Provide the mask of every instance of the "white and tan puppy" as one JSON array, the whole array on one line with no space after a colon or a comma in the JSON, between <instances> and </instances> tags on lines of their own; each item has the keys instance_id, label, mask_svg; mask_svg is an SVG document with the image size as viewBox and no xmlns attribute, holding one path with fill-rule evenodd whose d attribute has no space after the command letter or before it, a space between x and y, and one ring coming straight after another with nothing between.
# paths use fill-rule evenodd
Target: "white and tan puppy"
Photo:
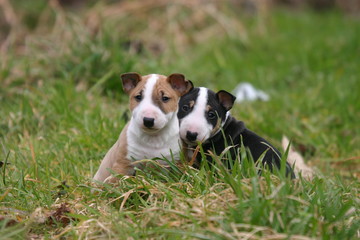
<instances>
[{"instance_id":1,"label":"white and tan puppy","mask_svg":"<svg viewBox=\"0 0 360 240\"><path fill-rule=\"evenodd\" d=\"M179 154L181 150L179 131L179 124L177 116L179 98L190 91L193 87L191 82L186 80L183 74L172 74L167 77L163 75L154 74L143 76L136 73L126 73L121 76L124 91L130 96L130 108L132 115L130 122L123 129L117 141L107 153L102 161L100 166L93 180L104 182L112 182L117 179L110 175L113 172L124 175L134 175L135 172L134 167L142 167L139 165L135 165L134 161L159 157L164 157L170 160L175 159L179 159Z\"/></svg>"}]
</instances>

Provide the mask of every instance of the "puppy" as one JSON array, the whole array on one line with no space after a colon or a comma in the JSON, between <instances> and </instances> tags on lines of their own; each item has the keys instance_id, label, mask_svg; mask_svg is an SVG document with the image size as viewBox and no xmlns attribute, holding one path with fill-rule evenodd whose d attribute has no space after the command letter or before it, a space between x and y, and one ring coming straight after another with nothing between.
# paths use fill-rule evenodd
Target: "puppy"
<instances>
[{"instance_id":1,"label":"puppy","mask_svg":"<svg viewBox=\"0 0 360 240\"><path fill-rule=\"evenodd\" d=\"M179 98L190 91L193 87L191 82L186 80L183 74L172 74L167 77L163 75L154 74L142 76L136 73L126 73L121 76L124 92L128 94L130 98L130 109L132 113L131 119L127 125L125 126L116 142L107 153L102 161L98 170L93 179L99 181L112 182L117 179L111 176L111 171L124 175L134 175L134 161L159 157L166 157L168 160L180 158L181 144L179 133L179 122L177 116ZM141 164L135 166L141 168Z\"/></svg>"},{"instance_id":2,"label":"puppy","mask_svg":"<svg viewBox=\"0 0 360 240\"><path fill-rule=\"evenodd\" d=\"M267 141L253 132L246 128L244 123L231 116L229 112L233 105L236 97L229 93L223 90L216 93L204 87L199 88L195 88L190 92L181 98L179 105L178 117L180 122L180 136L184 143L190 147L197 146L198 142L202 142L202 147L205 153L210 150L219 156L227 146L236 146L236 148L231 148L230 152L233 160L237 156L238 149L241 145L241 140L245 147L249 149L254 160L256 160L266 151L262 163L268 165L271 170L274 165L280 169L281 160L280 152ZM286 162L286 171L294 179L294 174L289 164ZM196 157L198 165L202 161L199 153ZM193 150L190 150L190 155L193 155ZM229 161L225 165L230 166ZM208 160L211 161L211 159L208 155Z\"/></svg>"}]
</instances>

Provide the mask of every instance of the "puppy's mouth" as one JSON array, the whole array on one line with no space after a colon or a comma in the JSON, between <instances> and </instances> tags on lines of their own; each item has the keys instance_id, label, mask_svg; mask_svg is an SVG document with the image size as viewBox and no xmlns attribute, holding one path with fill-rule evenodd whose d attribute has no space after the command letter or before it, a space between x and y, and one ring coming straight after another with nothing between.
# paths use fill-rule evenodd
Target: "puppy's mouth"
<instances>
[{"instance_id":1,"label":"puppy's mouth","mask_svg":"<svg viewBox=\"0 0 360 240\"><path fill-rule=\"evenodd\" d=\"M143 125L142 130L142 131L150 135L153 135L158 133L161 129L156 128L152 128L144 127Z\"/></svg>"},{"instance_id":2,"label":"puppy's mouth","mask_svg":"<svg viewBox=\"0 0 360 240\"><path fill-rule=\"evenodd\" d=\"M187 145L192 146L196 146L200 143L201 145L201 142L196 140L194 141L190 141L187 139L182 139Z\"/></svg>"}]
</instances>

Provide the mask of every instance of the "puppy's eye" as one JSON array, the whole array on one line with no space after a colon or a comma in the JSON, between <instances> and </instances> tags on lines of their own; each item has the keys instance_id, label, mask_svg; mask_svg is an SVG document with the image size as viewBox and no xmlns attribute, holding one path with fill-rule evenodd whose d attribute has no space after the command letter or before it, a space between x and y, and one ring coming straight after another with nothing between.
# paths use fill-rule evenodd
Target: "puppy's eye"
<instances>
[{"instance_id":1,"label":"puppy's eye","mask_svg":"<svg viewBox=\"0 0 360 240\"><path fill-rule=\"evenodd\" d=\"M162 99L163 102L165 103L169 101L171 99L169 97L165 96L163 96Z\"/></svg>"},{"instance_id":2,"label":"puppy's eye","mask_svg":"<svg viewBox=\"0 0 360 240\"><path fill-rule=\"evenodd\" d=\"M188 112L190 109L190 107L188 105L184 105L183 107L182 105L182 109L184 112Z\"/></svg>"},{"instance_id":3,"label":"puppy's eye","mask_svg":"<svg viewBox=\"0 0 360 240\"><path fill-rule=\"evenodd\" d=\"M211 111L208 112L208 117L209 119L213 119L217 117L216 116L215 112Z\"/></svg>"},{"instance_id":4,"label":"puppy's eye","mask_svg":"<svg viewBox=\"0 0 360 240\"><path fill-rule=\"evenodd\" d=\"M140 102L142 100L142 96L143 95L139 94L134 97L136 101Z\"/></svg>"}]
</instances>

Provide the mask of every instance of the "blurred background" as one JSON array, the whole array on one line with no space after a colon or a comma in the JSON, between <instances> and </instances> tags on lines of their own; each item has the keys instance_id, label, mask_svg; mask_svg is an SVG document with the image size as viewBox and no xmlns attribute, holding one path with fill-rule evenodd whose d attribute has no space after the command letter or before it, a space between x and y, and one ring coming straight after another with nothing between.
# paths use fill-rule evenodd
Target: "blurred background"
<instances>
[{"instance_id":1,"label":"blurred background","mask_svg":"<svg viewBox=\"0 0 360 240\"><path fill-rule=\"evenodd\" d=\"M82 0L12 0L0 0L0 101L4 103L3 114L14 111L14 116L1 120L1 137L13 140L26 129L37 128L42 121L62 121L62 107L79 115L83 114L88 103L98 101L104 109L107 101L126 107L127 97L122 93L119 75L124 72L135 71L142 74L155 73L169 74L175 72L182 72L198 86L204 85L215 90L224 89L231 92L241 82L248 82L270 95L270 102L238 103L233 110L234 116L245 121L249 128L268 138L279 147L282 134L288 135L298 147L306 158L318 164L324 162L344 166L350 161L350 167L359 162L359 114L360 12L360 0L177 0L173 1L157 0L86 1ZM22 104L38 99L48 100L53 96L54 112L40 113L31 105L27 113ZM60 107L54 104L67 98L69 102L76 100L78 105L72 103ZM77 118L73 118L67 125L76 125ZM76 94L88 96L85 100L76 98ZM75 93L67 93L66 89L74 89Z\"/></svg>"},{"instance_id":2,"label":"blurred background","mask_svg":"<svg viewBox=\"0 0 360 240\"><path fill-rule=\"evenodd\" d=\"M117 79L118 73L138 69L145 73L152 70L157 72L179 70L191 73L195 77L199 75L215 78L214 73L222 75L223 67L228 70L226 59L236 56L240 58L259 41L271 41L276 31L287 31L287 28L297 28L296 21L308 21L308 36L315 41L319 36L314 36L310 29L315 29L320 36L323 21L316 22L319 17L336 22L336 17L358 18L360 11L360 1L356 0L190 0L150 0L146 1L126 0L89 1L85 0L39 0L35 1L17 0L0 0L0 24L1 78L5 87L14 82L28 84L33 83L44 77L54 77L70 69L71 75L76 81L88 87L96 82L107 72L110 79ZM208 64L210 68L215 67L203 58L209 52L219 65L225 65L218 69L209 69L209 74L193 72L189 60L195 64ZM18 64L12 64L12 57L30 57L32 67L25 70ZM115 83L111 80L105 84L105 89L112 89ZM296 14L301 11L317 16L299 16L297 20ZM146 63L137 63L138 56ZM293 33L304 29L291 29ZM293 35L291 41L298 41ZM294 20L286 15L294 15ZM334 24L334 28L344 27ZM159 65L167 67L159 69ZM294 44L288 41L287 45Z\"/></svg>"}]
</instances>

